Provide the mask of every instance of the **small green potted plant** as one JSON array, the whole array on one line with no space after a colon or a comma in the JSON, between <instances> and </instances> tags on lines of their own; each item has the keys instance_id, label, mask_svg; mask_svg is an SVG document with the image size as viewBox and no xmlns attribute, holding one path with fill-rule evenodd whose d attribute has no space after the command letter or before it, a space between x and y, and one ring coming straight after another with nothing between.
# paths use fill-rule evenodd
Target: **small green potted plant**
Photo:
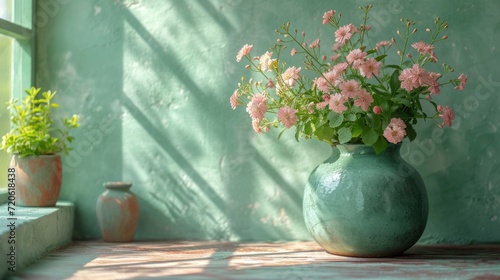
<instances>
[{"instance_id":1,"label":"small green potted plant","mask_svg":"<svg viewBox=\"0 0 500 280\"><path fill-rule=\"evenodd\" d=\"M23 206L55 206L60 193L62 181L62 163L60 153L67 153L72 149L67 145L75 139L69 133L71 129L79 127L78 118L75 114L70 119L63 117L61 127L54 127L54 121L51 117L52 110L60 106L56 103L51 102L56 93L49 91L42 92L40 97L41 88L33 88L26 90L27 96L20 102L16 99L12 99L7 103L10 110L11 131L2 137L1 149L12 155L9 172L14 175L9 177L9 187L15 187L16 193L16 205Z\"/></svg>"}]
</instances>

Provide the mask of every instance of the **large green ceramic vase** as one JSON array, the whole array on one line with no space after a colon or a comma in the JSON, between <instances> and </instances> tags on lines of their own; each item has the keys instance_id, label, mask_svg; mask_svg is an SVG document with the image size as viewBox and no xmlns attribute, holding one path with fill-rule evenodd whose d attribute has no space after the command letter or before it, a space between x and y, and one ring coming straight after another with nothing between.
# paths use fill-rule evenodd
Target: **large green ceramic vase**
<instances>
[{"instance_id":1,"label":"large green ceramic vase","mask_svg":"<svg viewBox=\"0 0 500 280\"><path fill-rule=\"evenodd\" d=\"M333 155L313 171L309 178L304 192L303 209L306 226L313 237L327 252L338 255L357 257L385 257L399 255L416 243L421 236L425 228L428 214L428 204L426 191L421 177L416 170L401 158L399 151L401 145L391 145L387 150L380 154L376 154L371 147L363 145L339 145L333 149Z\"/></svg>"}]
</instances>

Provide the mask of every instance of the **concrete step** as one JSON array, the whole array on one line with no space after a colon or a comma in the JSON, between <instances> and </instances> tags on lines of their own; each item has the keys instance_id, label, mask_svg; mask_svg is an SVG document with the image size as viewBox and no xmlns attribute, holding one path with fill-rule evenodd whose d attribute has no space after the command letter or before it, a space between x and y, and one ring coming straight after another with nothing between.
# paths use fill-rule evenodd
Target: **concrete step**
<instances>
[{"instance_id":1,"label":"concrete step","mask_svg":"<svg viewBox=\"0 0 500 280\"><path fill-rule=\"evenodd\" d=\"M10 209L5 201L0 201L0 218L0 280L10 271L14 270L18 271L47 254L47 253L71 242L73 230L75 208L73 203L60 201L53 207L26 207L12 206L12 204Z\"/></svg>"}]
</instances>

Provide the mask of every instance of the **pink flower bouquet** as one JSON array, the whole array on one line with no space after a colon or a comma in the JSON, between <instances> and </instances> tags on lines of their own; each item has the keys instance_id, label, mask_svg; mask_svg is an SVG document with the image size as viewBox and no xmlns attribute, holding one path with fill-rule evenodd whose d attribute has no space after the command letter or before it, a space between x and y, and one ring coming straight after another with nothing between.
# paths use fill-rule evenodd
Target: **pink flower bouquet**
<instances>
[{"instance_id":1,"label":"pink flower bouquet","mask_svg":"<svg viewBox=\"0 0 500 280\"><path fill-rule=\"evenodd\" d=\"M359 7L363 12L363 20L361 25L356 26L352 24L340 25L341 15L332 9L323 15L323 24L333 26L335 30L330 39L332 47L328 46L324 53L319 39L313 39L310 43L306 42L306 35L290 28L290 23L285 23L276 32L281 36L270 50L260 56L251 57L252 45L244 45L237 54L236 59L238 63L244 58L248 60L247 69L262 76L262 80L256 81L242 77L241 81L231 97L230 102L233 109L240 105L244 105L251 118L254 130L258 133L265 132L282 125L286 129L296 126L296 140L300 137L317 139L333 145L348 143L362 143L373 147L377 153L384 151L390 143L398 144L406 137L411 141L417 136L413 127L419 119L442 119L436 123L440 127L451 126L455 115L451 107L436 104L432 99L433 95L439 94L443 86L450 84L456 90L464 90L467 78L463 73L457 78L445 80L445 76L454 70L444 63L441 72L432 72L425 69L439 61L435 51L435 44L449 37L440 35L449 25L438 18L434 22L434 29L426 28L430 38L428 42L409 42L413 35L417 33L413 21L403 19L404 32L397 31L394 38L373 44L369 39L370 27L367 22L371 6ZM288 66L284 57L303 56L303 67ZM435 110L432 114L425 113L422 102L429 102ZM293 45L289 51L285 52L289 45ZM270 118L273 113L276 117Z\"/></svg>"}]
</instances>

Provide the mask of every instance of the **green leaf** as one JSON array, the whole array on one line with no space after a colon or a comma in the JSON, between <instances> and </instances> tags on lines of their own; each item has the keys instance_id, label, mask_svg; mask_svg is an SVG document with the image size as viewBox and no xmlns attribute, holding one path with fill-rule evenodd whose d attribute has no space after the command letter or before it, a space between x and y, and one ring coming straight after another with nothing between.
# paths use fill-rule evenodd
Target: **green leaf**
<instances>
[{"instance_id":1,"label":"green leaf","mask_svg":"<svg viewBox=\"0 0 500 280\"><path fill-rule=\"evenodd\" d=\"M322 141L326 141L326 142L330 141L334 132L334 129L326 125L323 126L316 129L315 134L318 140Z\"/></svg>"},{"instance_id":2,"label":"green leaf","mask_svg":"<svg viewBox=\"0 0 500 280\"><path fill-rule=\"evenodd\" d=\"M333 111L332 111L328 114L328 118L330 127L335 128L340 126L344 120L344 118L343 114L339 114Z\"/></svg>"},{"instance_id":3,"label":"green leaf","mask_svg":"<svg viewBox=\"0 0 500 280\"><path fill-rule=\"evenodd\" d=\"M403 70L402 69L399 65L387 65L383 67L384 69L391 68L399 70Z\"/></svg>"},{"instance_id":4,"label":"green leaf","mask_svg":"<svg viewBox=\"0 0 500 280\"><path fill-rule=\"evenodd\" d=\"M356 119L356 114L350 113L352 114L347 114L345 117L345 119L351 122L352 122L356 121L357 117Z\"/></svg>"},{"instance_id":5,"label":"green leaf","mask_svg":"<svg viewBox=\"0 0 500 280\"><path fill-rule=\"evenodd\" d=\"M355 125L354 127L353 125L351 132L352 132L352 136L353 138L355 137L359 137L363 131L363 128L361 126L357 125Z\"/></svg>"},{"instance_id":6,"label":"green leaf","mask_svg":"<svg viewBox=\"0 0 500 280\"><path fill-rule=\"evenodd\" d=\"M382 137L378 137L380 138L373 144L373 147L376 153L379 154L386 150L388 146L388 142Z\"/></svg>"},{"instance_id":7,"label":"green leaf","mask_svg":"<svg viewBox=\"0 0 500 280\"><path fill-rule=\"evenodd\" d=\"M367 123L369 127L380 127L381 123L381 119L380 119L379 115L376 115L372 113L368 113L366 116L366 123Z\"/></svg>"},{"instance_id":8,"label":"green leaf","mask_svg":"<svg viewBox=\"0 0 500 280\"><path fill-rule=\"evenodd\" d=\"M414 64L410 61L408 60L404 62L403 65L407 67L407 68L411 68L413 65Z\"/></svg>"},{"instance_id":9,"label":"green leaf","mask_svg":"<svg viewBox=\"0 0 500 280\"><path fill-rule=\"evenodd\" d=\"M352 134L350 129L346 127L342 127L338 132L338 139L340 144L344 144L348 142L352 139Z\"/></svg>"},{"instance_id":10,"label":"green leaf","mask_svg":"<svg viewBox=\"0 0 500 280\"><path fill-rule=\"evenodd\" d=\"M396 97L390 99L392 100L392 101L399 104L402 104L408 107L411 107L411 104L409 100L404 98Z\"/></svg>"},{"instance_id":11,"label":"green leaf","mask_svg":"<svg viewBox=\"0 0 500 280\"><path fill-rule=\"evenodd\" d=\"M371 146L378 140L379 136L373 128L366 128L361 135L364 144Z\"/></svg>"},{"instance_id":12,"label":"green leaf","mask_svg":"<svg viewBox=\"0 0 500 280\"><path fill-rule=\"evenodd\" d=\"M399 88L400 90L401 85L401 81L399 79L400 72L399 70L395 70L391 76L390 85L392 95L396 93Z\"/></svg>"},{"instance_id":13,"label":"green leaf","mask_svg":"<svg viewBox=\"0 0 500 280\"><path fill-rule=\"evenodd\" d=\"M407 123L406 132L407 136L411 143L411 141L412 141L416 138L417 134L412 125L408 124Z\"/></svg>"},{"instance_id":14,"label":"green leaf","mask_svg":"<svg viewBox=\"0 0 500 280\"><path fill-rule=\"evenodd\" d=\"M376 61L380 61L384 59L384 58L388 56L385 54L380 56L379 56L375 58Z\"/></svg>"}]
</instances>

